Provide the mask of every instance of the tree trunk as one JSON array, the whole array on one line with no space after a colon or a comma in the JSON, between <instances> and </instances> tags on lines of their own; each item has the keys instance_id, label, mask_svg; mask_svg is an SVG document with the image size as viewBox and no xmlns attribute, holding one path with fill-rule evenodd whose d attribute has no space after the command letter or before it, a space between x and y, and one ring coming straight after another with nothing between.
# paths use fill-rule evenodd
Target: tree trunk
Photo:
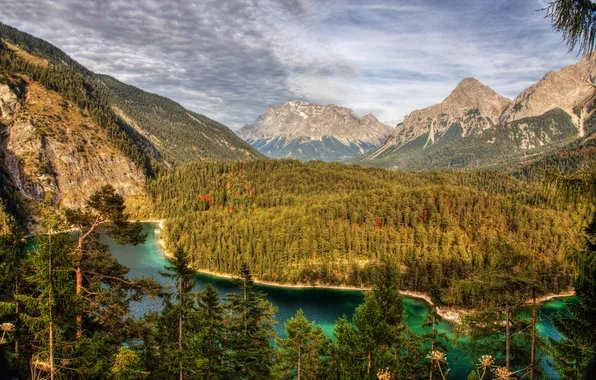
<instances>
[{"instance_id":1,"label":"tree trunk","mask_svg":"<svg viewBox=\"0 0 596 380\"><path fill-rule=\"evenodd\" d=\"M18 324L20 321L19 312L20 314L19 305L19 301L15 299L15 308L16 320ZM18 356L19 352L19 345L18 334L17 334L15 339L14 350L16 355ZM19 280L15 286L15 298L18 298L19 294L19 285L20 281Z\"/></svg>"},{"instance_id":2,"label":"tree trunk","mask_svg":"<svg viewBox=\"0 0 596 380\"><path fill-rule=\"evenodd\" d=\"M532 289L532 304L533 302L532 311L532 340L531 355L530 376L530 380L535 380L535 361L536 339L536 312L537 312L536 308L536 304L535 289Z\"/></svg>"},{"instance_id":3,"label":"tree trunk","mask_svg":"<svg viewBox=\"0 0 596 380\"><path fill-rule=\"evenodd\" d=\"M81 295L83 287L83 275L81 265L83 253L83 247L84 241L86 234L79 237L77 247L77 264L75 272L76 274L76 293L79 297ZM76 315L76 322L77 326L76 337L78 339L82 338L82 311Z\"/></svg>"},{"instance_id":4,"label":"tree trunk","mask_svg":"<svg viewBox=\"0 0 596 380\"><path fill-rule=\"evenodd\" d=\"M81 295L82 291L83 277L81 268L80 263L81 254L79 254L79 263L78 263L75 271L76 275L76 293L77 295ZM82 312L79 312L76 317L76 322L77 326L76 337L78 339L82 338Z\"/></svg>"},{"instance_id":5,"label":"tree trunk","mask_svg":"<svg viewBox=\"0 0 596 380\"><path fill-rule=\"evenodd\" d=\"M433 313L432 329L431 346L431 353L434 349L434 345L435 341L434 337L435 327L435 317ZM431 359L430 364L430 374L429 379L432 380L433 378L433 363Z\"/></svg>"},{"instance_id":6,"label":"tree trunk","mask_svg":"<svg viewBox=\"0 0 596 380\"><path fill-rule=\"evenodd\" d=\"M506 367L507 371L510 371L510 318L510 309L508 305L506 305Z\"/></svg>"},{"instance_id":7,"label":"tree trunk","mask_svg":"<svg viewBox=\"0 0 596 380\"><path fill-rule=\"evenodd\" d=\"M367 371L367 375L370 375L371 365L371 352L369 351L367 356L368 360Z\"/></svg>"},{"instance_id":8,"label":"tree trunk","mask_svg":"<svg viewBox=\"0 0 596 380\"><path fill-rule=\"evenodd\" d=\"M179 300L178 298L179 306L179 312L178 335L178 340L179 362L179 380L183 380L183 371L182 348L182 335L183 329L182 306L183 308L182 299L182 279L183 278L179 277Z\"/></svg>"},{"instance_id":9,"label":"tree trunk","mask_svg":"<svg viewBox=\"0 0 596 380\"><path fill-rule=\"evenodd\" d=\"M49 241L48 264L48 284L49 288L48 295L48 306L50 322L49 323L49 353L50 375L50 380L54 380L54 372L53 341L53 307L52 296L53 292L52 279L52 267L51 244L51 239L52 233L50 230L49 237Z\"/></svg>"},{"instance_id":10,"label":"tree trunk","mask_svg":"<svg viewBox=\"0 0 596 380\"><path fill-rule=\"evenodd\" d=\"M299 345L298 350L298 357L297 374L297 380L301 380L301 348Z\"/></svg>"}]
</instances>

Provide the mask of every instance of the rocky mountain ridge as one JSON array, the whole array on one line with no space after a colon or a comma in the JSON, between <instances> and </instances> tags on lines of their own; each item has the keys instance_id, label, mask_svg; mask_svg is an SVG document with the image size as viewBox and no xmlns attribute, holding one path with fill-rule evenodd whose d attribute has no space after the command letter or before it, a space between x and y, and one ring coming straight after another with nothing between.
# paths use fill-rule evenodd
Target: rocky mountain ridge
<instances>
[{"instance_id":1,"label":"rocky mountain ridge","mask_svg":"<svg viewBox=\"0 0 596 380\"><path fill-rule=\"evenodd\" d=\"M278 158L286 157L307 160L319 159L331 161L352 157L361 154L382 143L392 133L392 128L380 122L371 113L359 118L351 109L331 104L326 106L312 104L308 102L295 100L286 103L279 107L269 107L265 114L261 115L251 125L246 125L236 132L239 136L263 153L271 157Z\"/></svg>"},{"instance_id":2,"label":"rocky mountain ridge","mask_svg":"<svg viewBox=\"0 0 596 380\"><path fill-rule=\"evenodd\" d=\"M425 169L495 167L512 164L551 151L575 138L581 138L593 132L585 126L586 121L592 114L596 87L593 82L596 74L596 58L587 56L574 65L568 66L556 72L549 72L541 80L523 91L512 101L500 95L473 78L465 78L442 103L411 112L396 128L394 133L384 144L355 160L359 163L406 169Z\"/></svg>"}]
</instances>

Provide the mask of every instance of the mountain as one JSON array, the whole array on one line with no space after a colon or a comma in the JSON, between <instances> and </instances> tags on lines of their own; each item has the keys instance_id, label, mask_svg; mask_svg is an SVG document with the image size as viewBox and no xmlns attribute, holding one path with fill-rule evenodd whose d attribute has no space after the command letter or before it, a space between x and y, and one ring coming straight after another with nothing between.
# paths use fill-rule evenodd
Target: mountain
<instances>
[{"instance_id":1,"label":"mountain","mask_svg":"<svg viewBox=\"0 0 596 380\"><path fill-rule=\"evenodd\" d=\"M166 161L177 163L196 160L237 160L263 158L262 156L225 126L203 115L187 110L177 103L165 97L143 91L135 87L123 83L107 75L96 75L99 79L110 91L110 101L114 112L138 133L143 136L152 143Z\"/></svg>"},{"instance_id":2,"label":"mountain","mask_svg":"<svg viewBox=\"0 0 596 380\"><path fill-rule=\"evenodd\" d=\"M189 160L225 160L254 159L264 157L239 138L228 128L204 116L187 110L173 101L121 83L110 77L94 74L49 43L0 23L0 177L2 181L0 189L1 202L14 213L20 203L48 201L67 206L81 206L90 194L106 183L112 184L121 195L125 196L141 192L146 179L176 163Z\"/></svg>"},{"instance_id":3,"label":"mountain","mask_svg":"<svg viewBox=\"0 0 596 380\"><path fill-rule=\"evenodd\" d=\"M353 161L363 164L415 170L455 168L460 169L470 169L482 167L507 169L521 166L562 149L576 139L590 136L594 132L591 121L594 102L594 85L590 84L591 79L596 73L596 58L584 57L579 63L564 68L557 72L549 72L537 83L525 90L511 102L475 79L465 78L442 103L412 113L404 118L404 122L397 126L394 133L384 144Z\"/></svg>"},{"instance_id":4,"label":"mountain","mask_svg":"<svg viewBox=\"0 0 596 380\"><path fill-rule=\"evenodd\" d=\"M302 101L292 101L284 104L280 107L269 107L265 114L258 117L255 122L242 128L236 132L240 137L264 154L273 158L293 158L305 161L313 160L336 161L357 156L366 152L379 145L391 134L392 128L380 122L371 114L360 117L354 113L351 109L332 105L321 106Z\"/></svg>"}]
</instances>

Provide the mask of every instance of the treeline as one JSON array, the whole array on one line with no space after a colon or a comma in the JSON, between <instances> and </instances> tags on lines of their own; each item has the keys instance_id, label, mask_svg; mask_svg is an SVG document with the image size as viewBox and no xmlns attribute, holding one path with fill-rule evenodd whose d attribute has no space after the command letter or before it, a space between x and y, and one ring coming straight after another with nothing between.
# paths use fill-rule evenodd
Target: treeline
<instances>
[{"instance_id":1,"label":"treeline","mask_svg":"<svg viewBox=\"0 0 596 380\"><path fill-rule=\"evenodd\" d=\"M184 165L147 183L146 188L152 215L167 219L162 236L168 248L181 247L190 254L192 268L235 274L245 261L257 278L280 282L365 286L371 284L374 266L385 257L395 261L404 273L400 280L401 289L431 292L437 302L473 305L484 302L482 294L468 294L456 285L476 273L500 267L504 271L530 272L550 292L559 292L571 287L573 272L565 256L569 248L580 243L580 233L590 206L580 203L570 206L558 201L553 192L541 184L517 180L502 173L488 171L471 173L440 172L406 173L318 162L303 163L287 160L238 163L195 163ZM502 263L502 258L514 252L527 259L525 264L518 262Z\"/></svg>"},{"instance_id":2,"label":"treeline","mask_svg":"<svg viewBox=\"0 0 596 380\"><path fill-rule=\"evenodd\" d=\"M18 88L22 86L19 80L11 79L15 74L25 75L31 79L39 82L47 88L57 92L86 112L99 126L105 130L112 143L149 175L160 168L159 160L150 144L146 141L114 113L109 102L110 94L102 88L98 79L72 60L65 62L61 60L56 62L63 54L55 53L53 46L4 25L0 25L0 77L4 77L3 81L8 81L10 85ZM5 40L17 44L22 44L42 53L42 57L49 58L48 67L43 67L34 62L30 62L20 57L6 45Z\"/></svg>"}]
</instances>

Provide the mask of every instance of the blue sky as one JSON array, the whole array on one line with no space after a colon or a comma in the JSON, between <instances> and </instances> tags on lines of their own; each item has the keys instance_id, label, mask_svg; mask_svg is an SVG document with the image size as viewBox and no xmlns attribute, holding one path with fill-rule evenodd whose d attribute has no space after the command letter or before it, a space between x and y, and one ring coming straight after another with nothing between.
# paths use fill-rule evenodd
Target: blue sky
<instances>
[{"instance_id":1,"label":"blue sky","mask_svg":"<svg viewBox=\"0 0 596 380\"><path fill-rule=\"evenodd\" d=\"M91 1L57 0L0 0L0 21L52 42L91 70L113 76L125 82L176 100L186 107L215 119L235 129L251 122L269 106L296 99L322 104L331 103L353 108L360 116L370 112L383 121L397 121L410 112L440 102L464 77L475 77L501 94L511 98L538 80L549 70L556 70L580 60L574 53L569 53L540 10L549 4L543 0L428 0L406 1L294 0L199 0L195 1L151 0L140 1L122 0Z\"/></svg>"}]
</instances>

